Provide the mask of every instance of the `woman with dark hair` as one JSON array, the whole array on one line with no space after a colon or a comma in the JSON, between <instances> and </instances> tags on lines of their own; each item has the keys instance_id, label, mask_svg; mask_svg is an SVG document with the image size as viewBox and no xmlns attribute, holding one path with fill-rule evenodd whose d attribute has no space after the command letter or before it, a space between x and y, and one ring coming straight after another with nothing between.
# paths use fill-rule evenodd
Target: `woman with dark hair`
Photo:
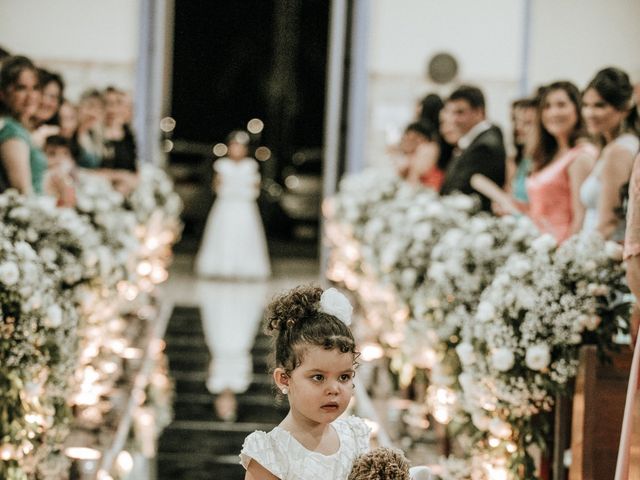
<instances>
[{"instance_id":1,"label":"woman with dark hair","mask_svg":"<svg viewBox=\"0 0 640 480\"><path fill-rule=\"evenodd\" d=\"M0 191L10 188L14 188L24 194L34 193L41 194L43 190L43 178L47 163L44 153L35 146L27 129L27 125L39 106L40 98L38 71L34 64L27 58L23 56L7 57L3 62L0 72Z\"/></svg>"},{"instance_id":2,"label":"woman with dark hair","mask_svg":"<svg viewBox=\"0 0 640 480\"><path fill-rule=\"evenodd\" d=\"M593 170L581 188L581 199L586 208L586 213L583 231L588 233L596 231L605 238L620 241L624 238L625 224L624 217L618 213L626 195L633 165L633 161L640 148L637 111L633 102L633 87L627 74L622 70L610 67L599 71L584 90L582 110L588 130L602 148L601 152Z\"/></svg>"},{"instance_id":3,"label":"woman with dark hair","mask_svg":"<svg viewBox=\"0 0 640 480\"><path fill-rule=\"evenodd\" d=\"M581 230L584 216L584 207L580 200L580 188L590 172L597 156L597 149L591 144L584 141L584 123L581 116L580 103L580 93L576 86L569 82L561 81L550 84L544 91L538 105L538 115L535 131L535 139L532 144L531 155L533 170L526 182L527 191L529 198L529 215L542 232L551 234L559 243Z\"/></svg>"},{"instance_id":4,"label":"woman with dark hair","mask_svg":"<svg viewBox=\"0 0 640 480\"><path fill-rule=\"evenodd\" d=\"M31 133L32 140L37 147L43 149L46 139L50 136L59 134L59 110L63 101L64 83L60 75L40 68L38 71L40 90L41 93L39 105L34 114L29 120L28 127Z\"/></svg>"},{"instance_id":5,"label":"woman with dark hair","mask_svg":"<svg viewBox=\"0 0 640 480\"><path fill-rule=\"evenodd\" d=\"M44 124L55 125L59 125L58 117L59 109L63 102L65 85L61 75L40 68L39 73L40 87L42 92L40 104L34 116L33 122L36 127Z\"/></svg>"},{"instance_id":6,"label":"woman with dark hair","mask_svg":"<svg viewBox=\"0 0 640 480\"><path fill-rule=\"evenodd\" d=\"M138 169L136 163L137 159L136 144L135 139L130 127L126 122L126 116L125 93L114 87L107 87L103 93L104 107L104 152L101 167L106 168L134 172Z\"/></svg>"},{"instance_id":7,"label":"woman with dark hair","mask_svg":"<svg viewBox=\"0 0 640 480\"><path fill-rule=\"evenodd\" d=\"M401 140L400 147L403 157L398 167L398 174L410 183L416 185L422 184L438 191L444 178L444 170L439 168L438 161L440 154L439 137L438 132L431 123L423 122L414 122L407 126Z\"/></svg>"}]
</instances>

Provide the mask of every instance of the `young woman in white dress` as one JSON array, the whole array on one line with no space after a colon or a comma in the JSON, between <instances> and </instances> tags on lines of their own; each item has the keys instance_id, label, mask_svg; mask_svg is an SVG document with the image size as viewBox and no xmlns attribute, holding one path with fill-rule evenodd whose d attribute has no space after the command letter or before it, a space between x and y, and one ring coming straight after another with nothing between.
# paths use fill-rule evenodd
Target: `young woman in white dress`
<instances>
[{"instance_id":1,"label":"young woman in white dress","mask_svg":"<svg viewBox=\"0 0 640 480\"><path fill-rule=\"evenodd\" d=\"M621 189L628 185L634 160L640 148L637 113L633 101L633 88L627 74L619 69L610 67L599 71L586 88L582 100L582 112L589 132L599 143L602 148L600 155L590 175L583 183L580 190L581 200L586 209L582 232L587 233L597 232L605 238L620 242L624 239L625 221L618 213L621 202Z\"/></svg>"},{"instance_id":2,"label":"young woman in white dress","mask_svg":"<svg viewBox=\"0 0 640 480\"><path fill-rule=\"evenodd\" d=\"M259 194L260 176L257 163L254 159L248 157L249 136L246 132L239 131L231 133L228 142L228 156L217 160L214 164L214 186L217 196L208 218L200 249L195 260L195 271L199 276L211 278L240 279L263 279L270 276L271 271L265 235L256 200Z\"/></svg>"}]
</instances>

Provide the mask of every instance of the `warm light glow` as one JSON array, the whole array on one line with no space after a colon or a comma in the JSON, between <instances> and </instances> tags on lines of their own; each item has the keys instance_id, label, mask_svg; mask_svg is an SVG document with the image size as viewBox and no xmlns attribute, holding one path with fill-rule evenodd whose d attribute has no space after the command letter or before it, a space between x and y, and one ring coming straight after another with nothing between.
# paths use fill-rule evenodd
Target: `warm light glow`
<instances>
[{"instance_id":1,"label":"warm light glow","mask_svg":"<svg viewBox=\"0 0 640 480\"><path fill-rule=\"evenodd\" d=\"M166 153L168 153L172 151L174 147L174 142L168 139L165 139L162 144L163 151Z\"/></svg>"},{"instance_id":2,"label":"warm light glow","mask_svg":"<svg viewBox=\"0 0 640 480\"><path fill-rule=\"evenodd\" d=\"M257 134L263 131L264 127L264 125L263 121L257 118L254 118L249 121L247 125L247 129L250 133L255 134Z\"/></svg>"},{"instance_id":3,"label":"warm light glow","mask_svg":"<svg viewBox=\"0 0 640 480\"><path fill-rule=\"evenodd\" d=\"M261 146L256 149L255 154L255 158L260 161L266 161L270 159L272 154L271 150L267 147L263 146Z\"/></svg>"},{"instance_id":4,"label":"warm light glow","mask_svg":"<svg viewBox=\"0 0 640 480\"><path fill-rule=\"evenodd\" d=\"M489 445L494 448L498 447L500 445L500 441L498 438L494 437L490 437L488 441Z\"/></svg>"},{"instance_id":5,"label":"warm light glow","mask_svg":"<svg viewBox=\"0 0 640 480\"><path fill-rule=\"evenodd\" d=\"M103 470L99 470L97 473L97 480L113 480L113 477Z\"/></svg>"},{"instance_id":6,"label":"warm light glow","mask_svg":"<svg viewBox=\"0 0 640 480\"><path fill-rule=\"evenodd\" d=\"M91 460L95 461L101 459L101 451L92 448L82 447L69 447L64 450L64 454L68 457L73 459L82 460Z\"/></svg>"},{"instance_id":7,"label":"warm light glow","mask_svg":"<svg viewBox=\"0 0 640 480\"><path fill-rule=\"evenodd\" d=\"M13 445L7 444L3 444L0 448L0 459L1 459L5 461L11 460L14 456L15 452Z\"/></svg>"},{"instance_id":8,"label":"warm light glow","mask_svg":"<svg viewBox=\"0 0 640 480\"><path fill-rule=\"evenodd\" d=\"M298 177L294 175L290 175L286 177L284 182L287 188L291 189L295 189L299 186L300 182Z\"/></svg>"},{"instance_id":9,"label":"warm light glow","mask_svg":"<svg viewBox=\"0 0 640 480\"><path fill-rule=\"evenodd\" d=\"M121 474L126 474L130 473L133 468L134 464L133 458L129 452L123 449L118 455L116 461L117 466Z\"/></svg>"},{"instance_id":10,"label":"warm light glow","mask_svg":"<svg viewBox=\"0 0 640 480\"><path fill-rule=\"evenodd\" d=\"M373 361L382 358L384 355L384 349L379 344L375 343L365 343L360 347L361 355L360 357L363 361L368 362Z\"/></svg>"},{"instance_id":11,"label":"warm light glow","mask_svg":"<svg viewBox=\"0 0 640 480\"><path fill-rule=\"evenodd\" d=\"M507 469L503 466L498 466L490 464L486 464L485 468L487 472L489 480L508 480L508 473Z\"/></svg>"},{"instance_id":12,"label":"warm light glow","mask_svg":"<svg viewBox=\"0 0 640 480\"><path fill-rule=\"evenodd\" d=\"M506 446L506 450L510 453L515 453L517 450L517 445L512 442L507 442Z\"/></svg>"},{"instance_id":13,"label":"warm light glow","mask_svg":"<svg viewBox=\"0 0 640 480\"><path fill-rule=\"evenodd\" d=\"M450 414L448 408L443 406L436 406L433 412L433 416L438 423L447 425L451 420Z\"/></svg>"},{"instance_id":14,"label":"warm light glow","mask_svg":"<svg viewBox=\"0 0 640 480\"><path fill-rule=\"evenodd\" d=\"M125 359L138 359L142 358L143 354L143 350L139 348L129 347L124 349L120 356Z\"/></svg>"},{"instance_id":15,"label":"warm light glow","mask_svg":"<svg viewBox=\"0 0 640 480\"><path fill-rule=\"evenodd\" d=\"M174 118L170 117L165 117L161 119L160 124L160 128L163 132L168 133L174 130L176 125L176 122Z\"/></svg>"},{"instance_id":16,"label":"warm light glow","mask_svg":"<svg viewBox=\"0 0 640 480\"><path fill-rule=\"evenodd\" d=\"M213 154L219 157L222 157L226 155L228 150L227 146L223 143L217 143L213 148Z\"/></svg>"},{"instance_id":17,"label":"warm light glow","mask_svg":"<svg viewBox=\"0 0 640 480\"><path fill-rule=\"evenodd\" d=\"M138 264L137 271L139 275L143 276L147 276L152 272L153 268L152 264L147 261L143 261Z\"/></svg>"}]
</instances>

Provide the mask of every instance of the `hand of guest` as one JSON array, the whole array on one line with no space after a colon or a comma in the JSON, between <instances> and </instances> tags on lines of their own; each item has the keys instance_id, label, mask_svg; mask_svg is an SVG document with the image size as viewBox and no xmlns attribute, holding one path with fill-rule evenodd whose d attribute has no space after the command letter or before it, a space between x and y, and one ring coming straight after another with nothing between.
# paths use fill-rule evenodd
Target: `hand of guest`
<instances>
[{"instance_id":1,"label":"hand of guest","mask_svg":"<svg viewBox=\"0 0 640 480\"><path fill-rule=\"evenodd\" d=\"M43 148L46 139L50 136L59 134L60 130L60 127L52 125L43 125L34 130L31 134L31 138L34 144L39 148Z\"/></svg>"}]
</instances>

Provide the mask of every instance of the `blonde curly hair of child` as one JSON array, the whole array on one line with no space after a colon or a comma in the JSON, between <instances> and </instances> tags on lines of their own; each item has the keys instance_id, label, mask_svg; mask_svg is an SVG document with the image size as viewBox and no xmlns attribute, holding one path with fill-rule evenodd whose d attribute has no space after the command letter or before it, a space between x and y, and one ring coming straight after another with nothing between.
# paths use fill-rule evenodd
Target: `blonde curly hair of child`
<instances>
[{"instance_id":1,"label":"blonde curly hair of child","mask_svg":"<svg viewBox=\"0 0 640 480\"><path fill-rule=\"evenodd\" d=\"M410 470L409 463L402 451L397 450L385 447L379 447L359 456L355 461L350 474L347 480L410 480Z\"/></svg>"}]
</instances>

